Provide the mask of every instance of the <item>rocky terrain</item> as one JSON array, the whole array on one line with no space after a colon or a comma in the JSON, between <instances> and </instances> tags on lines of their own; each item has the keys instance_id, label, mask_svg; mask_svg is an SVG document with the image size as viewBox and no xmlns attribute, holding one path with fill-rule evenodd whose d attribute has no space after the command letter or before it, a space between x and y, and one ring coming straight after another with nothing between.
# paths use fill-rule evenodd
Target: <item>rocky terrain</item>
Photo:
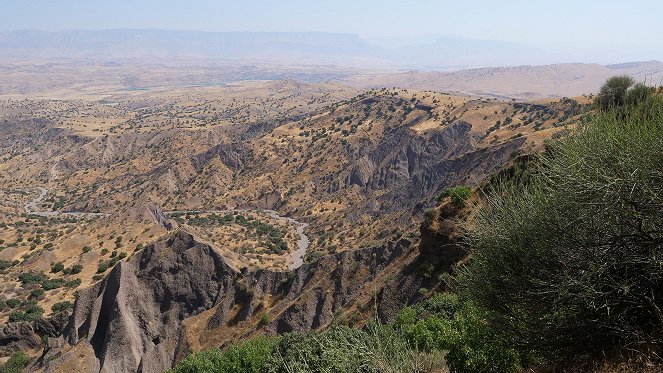
<instances>
[{"instance_id":1,"label":"rocky terrain","mask_svg":"<svg viewBox=\"0 0 663 373\"><path fill-rule=\"evenodd\" d=\"M519 154L537 150L547 138L575 125L589 102L585 97L525 101L427 91L387 88L358 92L353 88L332 83L315 84L292 81L243 82L225 86L121 93L99 99L51 100L0 100L0 187L3 197L0 207L0 319L9 322L3 332L3 356L21 348L37 358L33 366L48 371L68 371L75 366L86 366L92 371L161 371L191 352L258 334L324 328L338 320L358 326L372 313L388 320L394 312L442 284L438 278L460 255L452 242L443 254L429 255L450 235L418 234L425 207L433 206L440 191L457 184L477 185ZM42 339L49 347L42 352Z\"/></svg>"},{"instance_id":2,"label":"rocky terrain","mask_svg":"<svg viewBox=\"0 0 663 373\"><path fill-rule=\"evenodd\" d=\"M45 372L64 372L77 367L86 371L131 371L158 372L170 366L190 351L224 344L258 333L280 333L296 330L320 329L341 318L348 318L357 322L364 319L361 312L376 313L387 319L397 310L421 296L419 290L436 281L420 275L424 261L415 242L405 239L388 242L385 246L341 253L305 265L292 272L277 272L266 270L239 272L230 267L214 249L197 241L193 235L180 230L164 240L147 247L129 261L116 266L104 280L81 292L61 337L51 339L42 359ZM448 247L436 257L446 257L445 268L462 254L461 248Z\"/></svg>"}]
</instances>

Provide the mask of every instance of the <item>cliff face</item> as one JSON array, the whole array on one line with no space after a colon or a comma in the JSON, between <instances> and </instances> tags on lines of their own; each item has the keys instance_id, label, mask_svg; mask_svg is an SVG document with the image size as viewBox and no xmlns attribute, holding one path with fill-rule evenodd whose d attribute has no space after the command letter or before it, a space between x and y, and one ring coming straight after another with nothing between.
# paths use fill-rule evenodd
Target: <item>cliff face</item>
<instances>
[{"instance_id":1,"label":"cliff face","mask_svg":"<svg viewBox=\"0 0 663 373\"><path fill-rule=\"evenodd\" d=\"M476 142L471 133L472 124L462 121L457 121L438 131L427 134L418 134L406 127L398 128L389 133L389 136L376 143L367 142L354 153L349 155L350 162L335 175L331 179L327 192L332 193L355 186L367 195L374 191L387 191L377 198L377 211L384 212L395 211L414 205L423 198L430 197L448 186L465 183L474 184L487 176L509 160L512 154L523 146L525 138L517 138L492 147L477 147Z\"/></svg>"},{"instance_id":2,"label":"cliff face","mask_svg":"<svg viewBox=\"0 0 663 373\"><path fill-rule=\"evenodd\" d=\"M160 371L172 365L175 349L181 337L181 320L213 307L218 296L232 286L238 273L229 267L211 247L196 242L191 235L182 232L148 247L128 261L116 266L104 280L81 292L75 304L75 308L63 335L64 341L71 346L78 344L89 345L100 370L104 372ZM46 371L61 371L68 369L67 354L60 358L48 363Z\"/></svg>"},{"instance_id":3,"label":"cliff face","mask_svg":"<svg viewBox=\"0 0 663 373\"><path fill-rule=\"evenodd\" d=\"M379 247L346 252L324 257L315 263L308 263L291 272L278 272L262 270L256 272L238 271L230 267L212 247L199 242L189 233L179 230L166 239L147 247L129 260L116 266L104 280L80 293L62 337L50 341L42 359L44 372L63 372L84 365L86 369L96 372L115 372L124 371L159 372L173 365L190 351L224 345L258 333L270 334L324 328L338 318L353 319L357 322L368 314L376 313L385 320L392 317L396 311L420 297L420 289L434 286L435 279L421 275L422 257L410 241L403 239Z\"/></svg>"}]
</instances>

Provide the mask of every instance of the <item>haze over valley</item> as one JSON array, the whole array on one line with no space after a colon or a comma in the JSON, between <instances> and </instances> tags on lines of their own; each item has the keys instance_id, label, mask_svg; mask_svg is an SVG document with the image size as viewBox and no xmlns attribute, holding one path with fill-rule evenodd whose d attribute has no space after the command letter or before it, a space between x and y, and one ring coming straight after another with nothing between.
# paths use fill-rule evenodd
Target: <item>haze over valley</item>
<instances>
[{"instance_id":1,"label":"haze over valley","mask_svg":"<svg viewBox=\"0 0 663 373\"><path fill-rule=\"evenodd\" d=\"M12 0L0 24L0 372L370 372L394 372L659 371L658 251L661 247L660 132L663 85L663 48L630 37L655 34L659 25L625 19L621 33L605 25L621 14L610 1L595 11L606 21L580 27L593 9L589 4L532 4L479 2L473 10L452 3L340 2L334 7L301 1L236 3L199 0L187 7L174 1L93 5L73 0L59 5L40 0L37 13ZM637 9L645 20L661 6L643 0ZM586 335L596 339L595 350L587 346Z\"/></svg>"}]
</instances>

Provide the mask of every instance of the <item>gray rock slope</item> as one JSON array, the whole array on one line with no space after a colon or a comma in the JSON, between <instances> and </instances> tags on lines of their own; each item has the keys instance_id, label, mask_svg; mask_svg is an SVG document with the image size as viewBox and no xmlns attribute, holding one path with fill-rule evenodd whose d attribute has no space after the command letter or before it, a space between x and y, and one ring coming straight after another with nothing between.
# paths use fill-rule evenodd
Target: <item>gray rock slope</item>
<instances>
[{"instance_id":1,"label":"gray rock slope","mask_svg":"<svg viewBox=\"0 0 663 373\"><path fill-rule=\"evenodd\" d=\"M59 340L51 340L41 360L45 372L63 372L87 360L86 369L95 372L160 372L172 366L190 351L193 340L185 331L184 321L198 316L206 316L203 328L194 335L217 334L219 346L229 343L234 339L251 336L260 328L261 333L276 333L320 328L330 324L339 312L353 307L367 293L378 294L379 300L376 310L381 317L388 318L401 307L419 297L418 290L429 285L426 278L418 273L418 252L405 238L380 247L345 252L324 257L315 263L308 263L292 272L278 272L262 270L256 272L238 271L230 267L212 247L199 242L189 233L179 229L165 239L147 247L129 260L116 266L104 280L81 292L75 304L73 313ZM264 309L264 299L275 299L269 310L272 319L265 326L250 322ZM380 280L388 272L390 281Z\"/></svg>"}]
</instances>

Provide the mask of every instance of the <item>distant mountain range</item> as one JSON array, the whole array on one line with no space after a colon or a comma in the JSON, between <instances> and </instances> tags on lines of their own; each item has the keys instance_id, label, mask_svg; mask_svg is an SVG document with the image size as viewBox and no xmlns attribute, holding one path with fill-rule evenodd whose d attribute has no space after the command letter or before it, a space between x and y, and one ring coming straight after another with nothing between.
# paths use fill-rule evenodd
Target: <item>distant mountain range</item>
<instances>
[{"instance_id":1,"label":"distant mountain range","mask_svg":"<svg viewBox=\"0 0 663 373\"><path fill-rule=\"evenodd\" d=\"M354 34L307 32L296 33L262 32L219 32L144 30L122 30L44 32L32 30L0 32L0 58L11 59L51 58L122 59L147 59L151 60L194 59L292 64L316 64L374 68L394 68L444 70L492 66L504 66L564 62L577 62L543 45L527 45L496 41L446 37L429 37L426 41L417 43L410 39L396 39L390 44L388 38L382 38L373 44Z\"/></svg>"},{"instance_id":2,"label":"distant mountain range","mask_svg":"<svg viewBox=\"0 0 663 373\"><path fill-rule=\"evenodd\" d=\"M547 97L578 96L597 92L599 88L608 78L618 75L630 75L638 82L643 82L649 85L663 85L663 63L659 61L646 61L609 65L572 63L541 65L528 65L508 67L492 67L452 71L413 71L397 73L386 73L356 74L345 78L344 83L361 88L399 87L452 92L467 94L512 97L527 99Z\"/></svg>"}]
</instances>

